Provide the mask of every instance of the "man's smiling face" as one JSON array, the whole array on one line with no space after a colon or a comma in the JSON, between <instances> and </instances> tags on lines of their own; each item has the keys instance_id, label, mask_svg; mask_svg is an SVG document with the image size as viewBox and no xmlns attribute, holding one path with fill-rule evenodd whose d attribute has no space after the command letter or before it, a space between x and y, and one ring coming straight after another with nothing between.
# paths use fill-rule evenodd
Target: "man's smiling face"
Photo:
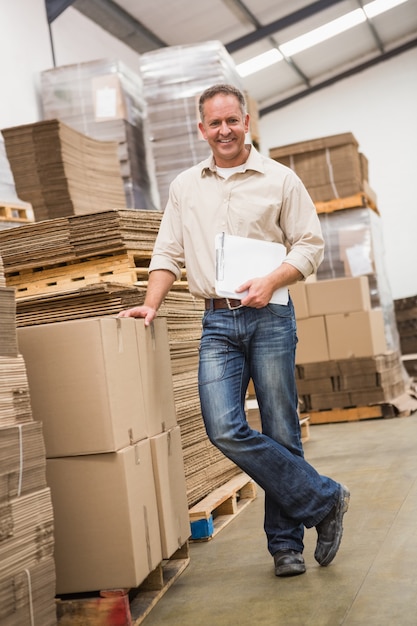
<instances>
[{"instance_id":1,"label":"man's smiling face","mask_svg":"<svg viewBox=\"0 0 417 626\"><path fill-rule=\"evenodd\" d=\"M217 167L234 167L240 165L246 161L247 157L247 151L245 148L245 136L248 130L249 124L249 116L243 114L237 98L233 95L219 94L204 102L204 120L198 125L203 136L208 142L212 150Z\"/></svg>"}]
</instances>

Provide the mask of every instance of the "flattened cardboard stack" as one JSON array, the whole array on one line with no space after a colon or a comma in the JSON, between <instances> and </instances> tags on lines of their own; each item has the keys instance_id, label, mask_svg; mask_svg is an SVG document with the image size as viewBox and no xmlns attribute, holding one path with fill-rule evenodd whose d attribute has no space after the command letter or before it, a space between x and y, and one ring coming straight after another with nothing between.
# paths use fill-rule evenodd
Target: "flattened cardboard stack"
<instances>
[{"instance_id":1,"label":"flattened cardboard stack","mask_svg":"<svg viewBox=\"0 0 417 626\"><path fill-rule=\"evenodd\" d=\"M242 90L241 80L233 61L226 49L219 41L209 41L204 43L167 47L142 54L140 58L140 64L149 122L149 134L152 145L156 176L161 202L161 209L165 207L168 196L169 184L179 172L197 163L208 156L210 152L198 129L198 98L204 89L216 83L230 83Z\"/></svg>"},{"instance_id":2,"label":"flattened cardboard stack","mask_svg":"<svg viewBox=\"0 0 417 626\"><path fill-rule=\"evenodd\" d=\"M161 212L113 209L99 213L48 220L9 231L0 232L0 249L4 261L7 284L16 288L17 297L34 293L43 294L51 292L71 291L75 285L112 280L119 282L136 282L136 265L147 268L162 215Z\"/></svg>"},{"instance_id":3,"label":"flattened cardboard stack","mask_svg":"<svg viewBox=\"0 0 417 626\"><path fill-rule=\"evenodd\" d=\"M151 148L147 139L146 109L141 77L119 61L108 59L102 59L94 61L59 67L41 73L41 88L44 119L59 119L71 127L88 136L101 141L117 141L120 172L122 176L126 201L125 205L131 208L147 210L159 210L160 206L157 188L153 170Z\"/></svg>"},{"instance_id":4,"label":"flattened cardboard stack","mask_svg":"<svg viewBox=\"0 0 417 626\"><path fill-rule=\"evenodd\" d=\"M65 216L92 213L108 209L116 206L122 208L126 206L124 193L117 155L117 143L111 142L97 141L78 132L57 119L49 121L3 129L7 154L10 162L19 196L32 204L36 221Z\"/></svg>"},{"instance_id":5,"label":"flattened cardboard stack","mask_svg":"<svg viewBox=\"0 0 417 626\"><path fill-rule=\"evenodd\" d=\"M358 149L358 143L352 133L343 133L307 141L299 142L271 149L270 154L271 158L280 162L294 170L306 186L314 202L325 202L333 199L351 196L366 190L373 195L368 184L368 162L366 158Z\"/></svg>"},{"instance_id":6,"label":"flattened cardboard stack","mask_svg":"<svg viewBox=\"0 0 417 626\"><path fill-rule=\"evenodd\" d=\"M33 221L33 213L31 204L20 199L17 195L15 183L8 159L6 154L6 150L2 133L0 131L0 229L15 227L26 221Z\"/></svg>"},{"instance_id":7,"label":"flattened cardboard stack","mask_svg":"<svg viewBox=\"0 0 417 626\"><path fill-rule=\"evenodd\" d=\"M395 314L400 340L401 349L403 356L403 362L406 369L410 376L417 379L417 295L394 300Z\"/></svg>"},{"instance_id":8,"label":"flattened cardboard stack","mask_svg":"<svg viewBox=\"0 0 417 626\"><path fill-rule=\"evenodd\" d=\"M143 320L119 319L108 317L32 326L18 329L19 344L26 361L34 415L42 417L45 439L48 483L51 489L55 518L55 557L58 594L75 593L120 588L136 588L164 559L168 559L187 542L190 533L184 469L179 427L176 421L166 319L159 318L147 329Z\"/></svg>"},{"instance_id":9,"label":"flattened cardboard stack","mask_svg":"<svg viewBox=\"0 0 417 626\"><path fill-rule=\"evenodd\" d=\"M18 351L16 331L14 290L4 287L4 277L0 264L0 309L2 323L0 337L0 623L9 626L20 626L24 624L37 623L49 626L56 624L55 596L55 570L53 556L54 545L53 526L53 515L50 491L46 482L46 463L42 424L33 420L25 362Z\"/></svg>"}]
</instances>

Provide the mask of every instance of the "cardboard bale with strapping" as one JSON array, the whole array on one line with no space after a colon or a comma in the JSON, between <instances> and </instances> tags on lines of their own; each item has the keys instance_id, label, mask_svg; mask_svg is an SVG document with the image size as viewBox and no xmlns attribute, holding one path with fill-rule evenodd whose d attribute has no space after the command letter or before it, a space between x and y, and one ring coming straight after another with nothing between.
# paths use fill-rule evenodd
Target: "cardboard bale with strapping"
<instances>
[{"instance_id":1,"label":"cardboard bale with strapping","mask_svg":"<svg viewBox=\"0 0 417 626\"><path fill-rule=\"evenodd\" d=\"M348 197L358 193L370 191L368 183L368 162L366 158L359 150L358 142L352 133L348 132L340 134L328 136L312 140L295 143L270 149L270 157L294 170L301 179L309 192L314 202L325 202L338 198Z\"/></svg>"}]
</instances>

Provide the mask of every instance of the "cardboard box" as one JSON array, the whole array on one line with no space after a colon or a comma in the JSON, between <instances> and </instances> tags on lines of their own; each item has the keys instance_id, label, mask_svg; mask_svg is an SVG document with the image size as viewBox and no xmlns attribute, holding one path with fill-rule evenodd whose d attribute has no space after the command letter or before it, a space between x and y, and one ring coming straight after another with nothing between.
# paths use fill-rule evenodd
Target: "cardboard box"
<instances>
[{"instance_id":1,"label":"cardboard box","mask_svg":"<svg viewBox=\"0 0 417 626\"><path fill-rule=\"evenodd\" d=\"M145 410L136 340L136 328L135 319L93 318L89 319L18 328L19 347L26 364L34 420L42 421L47 458L108 452L117 450L146 437Z\"/></svg>"},{"instance_id":2,"label":"cardboard box","mask_svg":"<svg viewBox=\"0 0 417 626\"><path fill-rule=\"evenodd\" d=\"M309 313L306 286L306 282L301 281L289 286L289 293L294 305L296 319L304 319L309 317Z\"/></svg>"},{"instance_id":3,"label":"cardboard box","mask_svg":"<svg viewBox=\"0 0 417 626\"><path fill-rule=\"evenodd\" d=\"M318 316L300 320L297 323L297 329L298 341L296 351L296 364L307 363L312 363L329 360L329 355L327 341L325 321L323 316Z\"/></svg>"},{"instance_id":4,"label":"cardboard box","mask_svg":"<svg viewBox=\"0 0 417 626\"><path fill-rule=\"evenodd\" d=\"M374 309L370 311L361 311L344 314L329 315L325 316L330 359L340 359L372 356L385 353L387 349L385 335L384 320L382 310L378 309Z\"/></svg>"},{"instance_id":5,"label":"cardboard box","mask_svg":"<svg viewBox=\"0 0 417 626\"><path fill-rule=\"evenodd\" d=\"M367 276L349 277L324 280L311 283L306 285L306 291L310 316L316 316L340 313L347 313L357 311L368 311L371 307L370 292Z\"/></svg>"},{"instance_id":6,"label":"cardboard box","mask_svg":"<svg viewBox=\"0 0 417 626\"><path fill-rule=\"evenodd\" d=\"M270 149L270 157L293 169L303 181L314 202L325 202L337 198L349 196L365 191L365 187L368 177L368 163L366 157L359 152L357 142L352 133L342 133Z\"/></svg>"},{"instance_id":7,"label":"cardboard box","mask_svg":"<svg viewBox=\"0 0 417 626\"><path fill-rule=\"evenodd\" d=\"M157 498L159 522L163 558L168 559L180 548L185 544L191 533L188 510L187 491L180 431L181 427L177 426L167 432L155 436L150 439Z\"/></svg>"},{"instance_id":8,"label":"cardboard box","mask_svg":"<svg viewBox=\"0 0 417 626\"><path fill-rule=\"evenodd\" d=\"M55 527L55 556L57 583L57 594L71 593L118 588L137 587L162 560L157 504L153 471L150 441L146 440L113 453L51 459L47 460L47 481L51 490Z\"/></svg>"},{"instance_id":9,"label":"cardboard box","mask_svg":"<svg viewBox=\"0 0 417 626\"><path fill-rule=\"evenodd\" d=\"M145 327L143 319L135 319L137 348L139 356L145 412L146 431L148 438L169 430L177 424L174 396L169 341L166 318L158 316L149 327Z\"/></svg>"}]
</instances>

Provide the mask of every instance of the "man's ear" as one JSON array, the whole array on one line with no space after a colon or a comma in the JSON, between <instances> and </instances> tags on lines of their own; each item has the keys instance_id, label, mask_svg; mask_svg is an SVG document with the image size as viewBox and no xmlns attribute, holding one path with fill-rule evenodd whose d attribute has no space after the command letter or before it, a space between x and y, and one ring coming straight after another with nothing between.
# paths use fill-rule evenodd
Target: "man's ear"
<instances>
[{"instance_id":1,"label":"man's ear","mask_svg":"<svg viewBox=\"0 0 417 626\"><path fill-rule=\"evenodd\" d=\"M246 134L249 130L250 118L249 114L246 114L244 123L245 129Z\"/></svg>"},{"instance_id":2,"label":"man's ear","mask_svg":"<svg viewBox=\"0 0 417 626\"><path fill-rule=\"evenodd\" d=\"M206 140L207 140L207 136L205 132L204 127L202 123L203 122L199 122L198 127L201 133L202 137Z\"/></svg>"}]
</instances>

